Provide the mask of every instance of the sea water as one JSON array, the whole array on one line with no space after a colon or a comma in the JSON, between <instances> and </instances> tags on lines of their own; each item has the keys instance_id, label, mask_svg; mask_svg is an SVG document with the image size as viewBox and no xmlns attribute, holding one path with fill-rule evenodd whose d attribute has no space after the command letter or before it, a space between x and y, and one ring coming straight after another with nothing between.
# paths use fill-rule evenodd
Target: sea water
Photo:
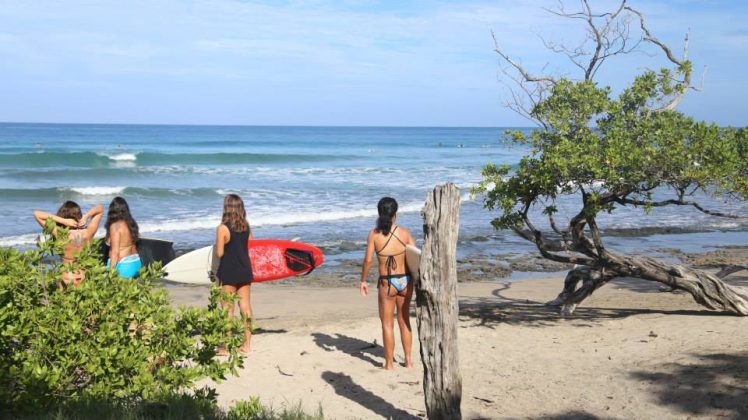
<instances>
[{"instance_id":1,"label":"sea water","mask_svg":"<svg viewBox=\"0 0 748 420\"><path fill-rule=\"evenodd\" d=\"M517 254L532 251L532 246L511 232L494 230L489 222L499 214L484 209L482 197L471 198L470 189L481 181L481 169L488 163L516 165L528 149L503 142L504 128L280 127L128 125L41 124L2 123L0 127L0 246L32 247L40 229L31 215L35 208L54 212L64 200L75 200L86 210L97 203L106 206L115 195L126 198L143 236L171 240L177 249L190 249L212 244L221 215L223 197L230 192L243 197L255 238L297 238L322 247L331 262L343 258L361 258L367 232L375 223L377 201L384 196L396 197L400 205L398 224L409 227L420 241L422 222L420 213L428 192L438 184L452 182L462 190L459 255ZM697 251L721 245L748 243L747 222L710 217L692 208L663 208L647 214L640 208L627 208L600 217L599 224L609 237L607 245L628 250L671 248ZM709 198L705 203L718 210L748 214L747 204ZM561 222L579 208L579 197L560 199Z\"/></svg>"}]
</instances>

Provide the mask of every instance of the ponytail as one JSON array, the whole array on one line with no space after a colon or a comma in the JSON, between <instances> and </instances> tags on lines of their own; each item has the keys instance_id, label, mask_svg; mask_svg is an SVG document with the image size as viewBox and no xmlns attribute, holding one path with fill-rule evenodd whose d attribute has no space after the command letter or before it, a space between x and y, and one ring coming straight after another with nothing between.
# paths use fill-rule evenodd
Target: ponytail
<instances>
[{"instance_id":1,"label":"ponytail","mask_svg":"<svg viewBox=\"0 0 748 420\"><path fill-rule=\"evenodd\" d=\"M394 217L398 209L398 205L395 199L388 197L383 197L378 203L377 207L379 216L376 223L376 230L385 235L389 235L392 227Z\"/></svg>"}]
</instances>

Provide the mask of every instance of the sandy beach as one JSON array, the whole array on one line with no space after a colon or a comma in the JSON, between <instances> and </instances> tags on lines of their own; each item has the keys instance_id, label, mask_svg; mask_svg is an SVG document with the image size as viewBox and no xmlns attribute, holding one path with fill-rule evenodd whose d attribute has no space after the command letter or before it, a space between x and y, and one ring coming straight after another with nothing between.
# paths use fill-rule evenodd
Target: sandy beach
<instances>
[{"instance_id":1,"label":"sandy beach","mask_svg":"<svg viewBox=\"0 0 748 420\"><path fill-rule=\"evenodd\" d=\"M739 418L748 416L748 319L724 315L699 307L688 294L663 292L653 283L633 280L617 281L604 287L580 306L573 318L564 319L542 303L556 297L563 278L555 277L510 282L504 281L460 283L458 292L460 301L459 344L463 389L462 410L464 418L657 418L714 417ZM238 375L216 385L221 406L254 395L275 408L300 405L310 414L321 407L326 418L425 418L421 362L417 356L414 370L397 365L393 372L382 371L383 355L375 296L360 298L355 281L348 287L315 287L300 285L256 284L253 288L253 308L260 329L252 340L253 349ZM207 300L207 287L169 287L174 304L204 305ZM732 284L748 285L748 275L728 278ZM402 351L398 343L395 362L402 363ZM418 340L414 342L414 356L418 355ZM413 329L417 332L414 314Z\"/></svg>"}]
</instances>

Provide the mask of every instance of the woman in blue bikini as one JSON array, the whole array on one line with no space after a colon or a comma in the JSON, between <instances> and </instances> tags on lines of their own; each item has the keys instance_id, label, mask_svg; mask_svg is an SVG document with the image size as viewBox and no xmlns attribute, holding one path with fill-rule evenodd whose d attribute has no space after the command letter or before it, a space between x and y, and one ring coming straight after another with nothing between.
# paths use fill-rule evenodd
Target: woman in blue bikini
<instances>
[{"instance_id":1,"label":"woman in blue bikini","mask_svg":"<svg viewBox=\"0 0 748 420\"><path fill-rule=\"evenodd\" d=\"M105 225L106 233L105 242L110 246L109 255L107 266L115 268L121 278L132 278L137 275L142 265L136 246L136 243L139 238L139 228L137 222L133 219L128 205L124 198L120 197L115 197L110 204Z\"/></svg>"},{"instance_id":2,"label":"woman in blue bikini","mask_svg":"<svg viewBox=\"0 0 748 420\"><path fill-rule=\"evenodd\" d=\"M412 336L409 312L410 303L413 291L413 283L407 269L405 257L405 245L416 245L408 229L396 225L398 204L394 198L384 197L379 202L377 207L379 216L377 220L376 227L369 232L361 277L360 292L362 296L368 296L368 287L367 278L375 253L379 262L378 293L379 312L382 328L385 360L384 369L389 370L393 368L394 348L394 326L395 308L397 308L397 317L405 359L405 367L412 367L411 358Z\"/></svg>"}]
</instances>

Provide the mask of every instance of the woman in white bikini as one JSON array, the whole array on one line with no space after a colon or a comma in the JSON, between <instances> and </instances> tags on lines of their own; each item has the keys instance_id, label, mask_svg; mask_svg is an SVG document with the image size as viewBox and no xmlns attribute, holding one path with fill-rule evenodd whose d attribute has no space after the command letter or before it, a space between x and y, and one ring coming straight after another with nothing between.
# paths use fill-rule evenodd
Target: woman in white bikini
<instances>
[{"instance_id":1,"label":"woman in white bikini","mask_svg":"<svg viewBox=\"0 0 748 420\"><path fill-rule=\"evenodd\" d=\"M376 227L369 232L361 276L360 291L362 296L368 296L368 287L367 278L375 253L379 262L378 293L378 304L383 336L385 361L384 369L389 370L393 368L394 351L394 328L395 308L397 308L397 317L405 359L405 367L412 367L411 358L412 336L409 312L410 303L413 292L413 281L408 273L405 257L405 245L416 245L408 229L396 225L398 204L394 198L384 197L379 202L377 207L379 216L377 220Z\"/></svg>"},{"instance_id":2,"label":"woman in white bikini","mask_svg":"<svg viewBox=\"0 0 748 420\"><path fill-rule=\"evenodd\" d=\"M102 217L103 209L102 205L96 205L83 215L79 205L72 201L65 201L54 215L40 210L34 211L33 214L37 222L43 227L48 219L52 218L57 226L53 229L52 234L56 237L58 233L57 227L65 227L69 228L68 243L64 246L62 259L63 265L72 265L78 254L86 245L90 243L97 231ZM70 285L77 286L84 280L85 274L83 270L65 271L62 276L62 286Z\"/></svg>"}]
</instances>

